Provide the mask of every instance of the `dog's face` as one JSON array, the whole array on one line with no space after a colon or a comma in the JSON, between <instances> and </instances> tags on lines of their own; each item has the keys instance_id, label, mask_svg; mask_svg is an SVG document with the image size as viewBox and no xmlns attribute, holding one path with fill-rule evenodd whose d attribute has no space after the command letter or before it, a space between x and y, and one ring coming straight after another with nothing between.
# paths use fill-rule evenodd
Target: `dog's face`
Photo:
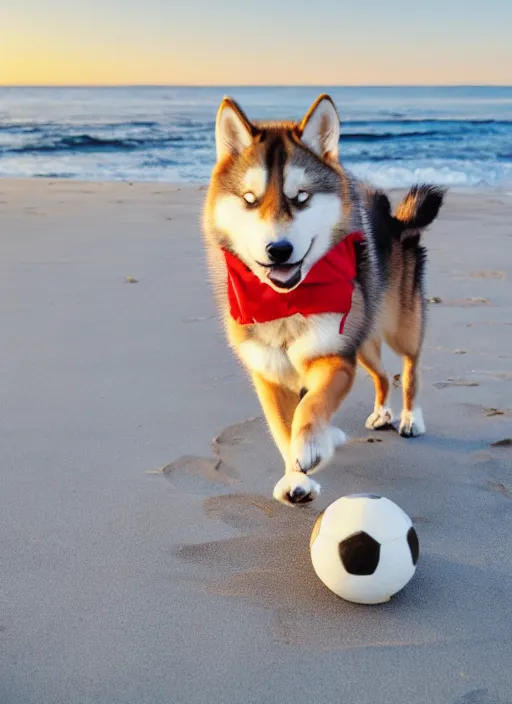
<instances>
[{"instance_id":1,"label":"dog's face","mask_svg":"<svg viewBox=\"0 0 512 704\"><path fill-rule=\"evenodd\" d=\"M339 172L337 171L340 124L336 109L329 96L319 96L302 121L297 123L276 122L263 124L250 122L239 106L230 99L224 99L217 112L216 131L217 162L213 171L209 194L208 218L218 243L231 249L254 273L260 280L282 293L292 290L302 281L315 262L325 254L332 244L334 232L342 217L342 204Z\"/></svg>"}]
</instances>

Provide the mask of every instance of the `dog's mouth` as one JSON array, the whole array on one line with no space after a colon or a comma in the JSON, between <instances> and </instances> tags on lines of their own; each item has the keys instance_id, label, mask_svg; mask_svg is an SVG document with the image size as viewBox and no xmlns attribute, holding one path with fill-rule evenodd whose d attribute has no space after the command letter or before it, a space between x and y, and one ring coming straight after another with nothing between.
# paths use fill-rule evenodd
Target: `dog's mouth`
<instances>
[{"instance_id":1,"label":"dog's mouth","mask_svg":"<svg viewBox=\"0 0 512 704\"><path fill-rule=\"evenodd\" d=\"M313 238L308 249L302 259L297 262L279 265L273 264L262 264L258 262L258 264L267 270L267 277L271 283L275 288L285 291L293 288L300 283L302 276L302 267L305 259L312 249L315 237Z\"/></svg>"},{"instance_id":2,"label":"dog's mouth","mask_svg":"<svg viewBox=\"0 0 512 704\"><path fill-rule=\"evenodd\" d=\"M287 290L293 287L299 283L301 279L302 260L299 262L294 264L277 266L272 266L268 268L267 277L276 287L285 290Z\"/></svg>"}]
</instances>

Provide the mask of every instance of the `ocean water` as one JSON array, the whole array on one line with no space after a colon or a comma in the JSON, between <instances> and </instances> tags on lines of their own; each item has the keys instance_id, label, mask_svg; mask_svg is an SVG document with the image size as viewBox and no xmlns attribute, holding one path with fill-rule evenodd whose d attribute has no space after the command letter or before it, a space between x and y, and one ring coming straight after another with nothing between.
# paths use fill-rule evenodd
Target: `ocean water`
<instances>
[{"instance_id":1,"label":"ocean water","mask_svg":"<svg viewBox=\"0 0 512 704\"><path fill-rule=\"evenodd\" d=\"M215 159L214 126L216 110L223 95L230 94L253 119L278 118L299 119L323 89L286 87L251 88L136 87L132 88L0 88L0 177L61 177L73 179L108 180L206 182ZM354 174L382 187L406 187L419 180L462 188L512 186L512 87L394 88L345 87L327 89L337 104L341 119L340 161Z\"/></svg>"}]
</instances>

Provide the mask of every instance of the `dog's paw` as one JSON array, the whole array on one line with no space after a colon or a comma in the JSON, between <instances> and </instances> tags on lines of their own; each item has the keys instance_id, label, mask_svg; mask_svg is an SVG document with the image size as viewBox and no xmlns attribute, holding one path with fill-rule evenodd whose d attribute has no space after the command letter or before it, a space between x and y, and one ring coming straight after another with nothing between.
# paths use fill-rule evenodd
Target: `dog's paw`
<instances>
[{"instance_id":1,"label":"dog's paw","mask_svg":"<svg viewBox=\"0 0 512 704\"><path fill-rule=\"evenodd\" d=\"M287 472L279 481L274 488L273 495L274 499L282 503L289 505L297 505L310 503L320 494L320 485L302 472Z\"/></svg>"},{"instance_id":2,"label":"dog's paw","mask_svg":"<svg viewBox=\"0 0 512 704\"><path fill-rule=\"evenodd\" d=\"M310 473L317 471L331 459L336 449L346 443L346 435L339 429L332 426L327 426L322 428L307 428L302 430L292 438L291 449L292 469L299 472Z\"/></svg>"},{"instance_id":3,"label":"dog's paw","mask_svg":"<svg viewBox=\"0 0 512 704\"><path fill-rule=\"evenodd\" d=\"M409 411L403 410L401 414L401 419L399 427L399 434L403 437L416 437L425 434L426 430L422 412L420 408L417 408L413 411Z\"/></svg>"},{"instance_id":4,"label":"dog's paw","mask_svg":"<svg viewBox=\"0 0 512 704\"><path fill-rule=\"evenodd\" d=\"M391 423L393 419L393 415L391 409L383 407L377 407L368 417L365 423L365 427L368 429L382 429L388 427Z\"/></svg>"}]
</instances>

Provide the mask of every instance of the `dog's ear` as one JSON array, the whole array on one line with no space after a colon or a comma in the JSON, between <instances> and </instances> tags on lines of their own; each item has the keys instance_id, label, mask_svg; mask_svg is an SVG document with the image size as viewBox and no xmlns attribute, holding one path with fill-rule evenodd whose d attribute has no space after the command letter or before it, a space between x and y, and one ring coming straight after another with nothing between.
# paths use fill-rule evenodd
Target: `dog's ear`
<instances>
[{"instance_id":1,"label":"dog's ear","mask_svg":"<svg viewBox=\"0 0 512 704\"><path fill-rule=\"evenodd\" d=\"M219 161L229 155L234 156L241 153L245 149L251 145L253 137L254 129L244 112L232 98L225 97L222 101L218 109L216 119L216 133L215 131L217 159Z\"/></svg>"},{"instance_id":2,"label":"dog's ear","mask_svg":"<svg viewBox=\"0 0 512 704\"><path fill-rule=\"evenodd\" d=\"M340 134L340 121L338 113L333 101L327 94L322 94L317 98L308 111L299 126L302 142L312 151L323 159L334 161L338 161L339 148L338 146Z\"/></svg>"}]
</instances>

